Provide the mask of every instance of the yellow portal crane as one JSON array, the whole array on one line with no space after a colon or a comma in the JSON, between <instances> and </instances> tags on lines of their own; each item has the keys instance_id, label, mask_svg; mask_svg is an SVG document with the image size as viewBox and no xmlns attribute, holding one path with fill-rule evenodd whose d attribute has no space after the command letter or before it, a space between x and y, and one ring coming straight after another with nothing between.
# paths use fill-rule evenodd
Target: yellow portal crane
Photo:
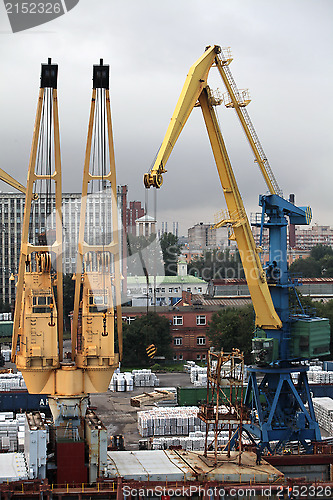
<instances>
[{"instance_id":1,"label":"yellow portal crane","mask_svg":"<svg viewBox=\"0 0 333 500\"><path fill-rule=\"evenodd\" d=\"M109 89L109 67L102 64L94 66L93 89L84 170L79 241L79 256L77 269L72 339L72 360L63 360L63 341L62 206L60 145L57 92L57 77L58 67L50 61L42 65L40 89L29 166L23 226L12 343L12 359L23 374L29 393L49 394L49 404L56 423L62 418L81 417L85 415L89 394L107 390L112 375L119 362L122 348L121 321L118 321L118 337L119 353L115 352L113 290L117 301L117 313L121 319L119 255L116 199L116 179L111 120ZM50 207L55 206L48 215L49 226L35 243L29 233L29 223L32 205L34 187L46 185ZM85 211L87 204L88 184L97 180L101 183L100 192L94 194L101 198L105 206L102 210L109 217L104 226L102 219L98 227L87 229ZM97 134L102 130L106 133L97 144L100 149L98 161L94 161L94 174L90 173L89 168L92 157L91 150L93 131ZM94 244L86 244L87 233L94 230ZM55 255L55 274L51 261ZM100 157L102 159L101 172L98 171ZM102 241L97 242L98 235L102 235ZM82 273L82 264L86 267Z\"/></svg>"},{"instance_id":2,"label":"yellow portal crane","mask_svg":"<svg viewBox=\"0 0 333 500\"><path fill-rule=\"evenodd\" d=\"M282 323L274 307L264 271L259 256L259 250L256 246L251 229L223 139L214 108L216 101L207 83L210 68L215 64L223 74L225 63L220 59L221 48L216 45L207 47L206 51L190 69L165 136L153 166L149 172L143 176L146 188L153 186L157 188L161 187L166 164L174 146L188 118L194 107L199 105L202 111L229 213L227 217L220 221L219 225L228 224L233 228L249 289L255 310L257 327L271 329L281 329ZM271 181L264 162L258 162L262 172L270 189L274 194L275 188Z\"/></svg>"},{"instance_id":3,"label":"yellow portal crane","mask_svg":"<svg viewBox=\"0 0 333 500\"><path fill-rule=\"evenodd\" d=\"M9 185L16 189L24 194L26 193L26 188L20 183L2 169L0 167L0 180L4 181L5 182Z\"/></svg>"}]
</instances>

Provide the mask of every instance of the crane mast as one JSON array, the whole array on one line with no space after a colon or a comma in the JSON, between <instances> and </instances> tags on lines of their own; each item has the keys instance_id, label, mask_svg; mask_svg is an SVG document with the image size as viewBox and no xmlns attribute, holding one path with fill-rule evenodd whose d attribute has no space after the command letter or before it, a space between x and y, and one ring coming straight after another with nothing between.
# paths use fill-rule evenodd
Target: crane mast
<instances>
[{"instance_id":1,"label":"crane mast","mask_svg":"<svg viewBox=\"0 0 333 500\"><path fill-rule=\"evenodd\" d=\"M271 452L274 441L274 451L280 450L286 441L298 441L309 453L312 449L311 441L320 440L320 432L315 416L306 373L308 368L301 361L329 354L330 331L328 319L307 316L303 309L296 315L291 313L289 302L293 287L288 275L287 252L287 223L308 225L311 221L312 213L310 207L298 207L284 199L250 119L244 108L248 100L239 92L228 67L231 60L217 45L208 47L202 57L191 67L155 162L150 171L144 175L145 188L162 186L166 163L177 139L193 108L201 107L229 214L214 227L228 225L232 227L238 247L255 312L255 329L252 347L255 365L248 368L250 376L244 401L252 416L252 424L244 424L243 428L251 439L259 440L261 449L268 448ZM225 84L228 94L227 107L234 107L236 111L269 190L270 194L260 196L259 203L262 208L260 227L269 229L269 259L264 268L259 257L260 249L256 247L250 226L214 109L218 103L207 84L208 70L216 65ZM235 432L232 443L239 438ZM292 380L296 375L297 383Z\"/></svg>"}]
</instances>

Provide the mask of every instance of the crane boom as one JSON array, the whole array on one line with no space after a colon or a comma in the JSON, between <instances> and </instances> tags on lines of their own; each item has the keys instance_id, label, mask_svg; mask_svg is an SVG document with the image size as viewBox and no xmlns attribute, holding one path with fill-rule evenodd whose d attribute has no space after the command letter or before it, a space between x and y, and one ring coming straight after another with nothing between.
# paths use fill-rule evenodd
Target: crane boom
<instances>
[{"instance_id":1,"label":"crane boom","mask_svg":"<svg viewBox=\"0 0 333 500\"><path fill-rule=\"evenodd\" d=\"M207 83L208 72L221 48L217 45L208 48L204 54L190 69L162 144L155 162L149 173L144 174L144 182L147 189L151 186L159 188L163 181L162 174L166 171L165 166L178 137L198 99L202 110L221 182L229 213L228 217L220 222L220 226L226 224L231 225L234 231L256 315L256 326L261 328L274 329L281 329L282 323L274 307L264 271L262 267L251 229L221 133L213 107L211 93Z\"/></svg>"},{"instance_id":2,"label":"crane boom","mask_svg":"<svg viewBox=\"0 0 333 500\"><path fill-rule=\"evenodd\" d=\"M5 182L9 185L21 192L25 194L26 192L26 187L25 187L11 176L2 169L0 167L0 180L4 181Z\"/></svg>"},{"instance_id":3,"label":"crane boom","mask_svg":"<svg viewBox=\"0 0 333 500\"><path fill-rule=\"evenodd\" d=\"M144 179L145 186L148 188L152 186L159 188L163 182L163 178L162 174L166 172L165 166L176 142L203 89L207 84L207 79L209 71L217 55L221 49L219 46L215 45L207 48L205 52L191 67L186 79L168 128L161 146L153 166L149 173L145 174Z\"/></svg>"},{"instance_id":4,"label":"crane boom","mask_svg":"<svg viewBox=\"0 0 333 500\"><path fill-rule=\"evenodd\" d=\"M220 221L219 226L227 224L231 225L234 232L243 266L245 275L255 311L256 317L256 326L262 328L273 329L277 329L281 327L282 323L274 307L266 279L265 273L263 269L243 203L225 145L214 109L210 101L210 90L208 86L200 94L199 100L214 156L229 213L229 219Z\"/></svg>"}]
</instances>

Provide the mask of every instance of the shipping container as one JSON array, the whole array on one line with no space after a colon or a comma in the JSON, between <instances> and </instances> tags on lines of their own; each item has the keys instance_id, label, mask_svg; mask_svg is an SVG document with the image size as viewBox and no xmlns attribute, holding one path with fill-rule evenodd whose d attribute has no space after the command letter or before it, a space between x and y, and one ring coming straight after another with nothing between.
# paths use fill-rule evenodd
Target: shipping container
<instances>
[{"instance_id":1,"label":"shipping container","mask_svg":"<svg viewBox=\"0 0 333 500\"><path fill-rule=\"evenodd\" d=\"M19 412L32 411L34 410L43 412L47 415L51 414L48 402L48 395L30 394L25 390L21 391L8 391L0 392L0 411L3 412L8 411Z\"/></svg>"},{"instance_id":2,"label":"shipping container","mask_svg":"<svg viewBox=\"0 0 333 500\"><path fill-rule=\"evenodd\" d=\"M187 387L177 387L177 401L179 406L196 406L202 402L207 402L207 387L201 387L189 386ZM229 386L223 388L223 391L228 399L230 395L230 390ZM224 398L220 395L220 403L222 403ZM209 401L211 398L211 390L210 392ZM214 402L216 402L216 397L214 397ZM245 393L245 386L244 388L244 395Z\"/></svg>"},{"instance_id":3,"label":"shipping container","mask_svg":"<svg viewBox=\"0 0 333 500\"><path fill-rule=\"evenodd\" d=\"M291 330L291 338L290 345L291 355L297 358L306 358L304 359L317 358L320 356L325 356L330 354L330 329L329 320L326 318L302 318L292 323Z\"/></svg>"},{"instance_id":4,"label":"shipping container","mask_svg":"<svg viewBox=\"0 0 333 500\"><path fill-rule=\"evenodd\" d=\"M315 398L322 397L326 397L333 398L333 384L310 384L309 387L310 387L310 391Z\"/></svg>"},{"instance_id":5,"label":"shipping container","mask_svg":"<svg viewBox=\"0 0 333 500\"><path fill-rule=\"evenodd\" d=\"M0 337L12 337L13 323L12 321L0 321Z\"/></svg>"}]
</instances>

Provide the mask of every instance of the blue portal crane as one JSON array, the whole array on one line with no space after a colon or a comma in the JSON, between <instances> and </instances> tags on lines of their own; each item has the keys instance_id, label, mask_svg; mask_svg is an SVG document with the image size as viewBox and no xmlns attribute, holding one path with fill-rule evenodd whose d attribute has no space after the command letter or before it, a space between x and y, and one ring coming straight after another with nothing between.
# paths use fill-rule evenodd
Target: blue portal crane
<instances>
[{"instance_id":1,"label":"blue portal crane","mask_svg":"<svg viewBox=\"0 0 333 500\"><path fill-rule=\"evenodd\" d=\"M259 448L278 452L288 441L296 441L302 444L307 452L312 452L312 442L320 439L320 431L315 416L308 381L306 360L329 354L330 330L328 319L308 316L301 307L297 314L291 312L291 294L295 292L288 274L287 253L287 224L311 224L311 208L299 207L284 199L245 107L250 101L247 92L238 90L229 68L232 59L229 51L216 45L207 47L205 52L190 69L169 126L152 168L144 177L145 188L162 186L166 164L179 135L194 107L200 107L202 111L228 210L228 214L214 227L228 225L232 231L231 237L236 240L255 312L255 331L251 346L255 364L249 368L249 380L244 400L251 418L243 427L251 438L259 442ZM261 235L266 227L269 232L269 261L262 265L260 254L262 249L256 246L214 108L223 100L214 94L206 83L211 66L217 67L227 91L224 101L226 106L235 109L270 193L260 196L259 203L263 211L259 223Z\"/></svg>"}]
</instances>

